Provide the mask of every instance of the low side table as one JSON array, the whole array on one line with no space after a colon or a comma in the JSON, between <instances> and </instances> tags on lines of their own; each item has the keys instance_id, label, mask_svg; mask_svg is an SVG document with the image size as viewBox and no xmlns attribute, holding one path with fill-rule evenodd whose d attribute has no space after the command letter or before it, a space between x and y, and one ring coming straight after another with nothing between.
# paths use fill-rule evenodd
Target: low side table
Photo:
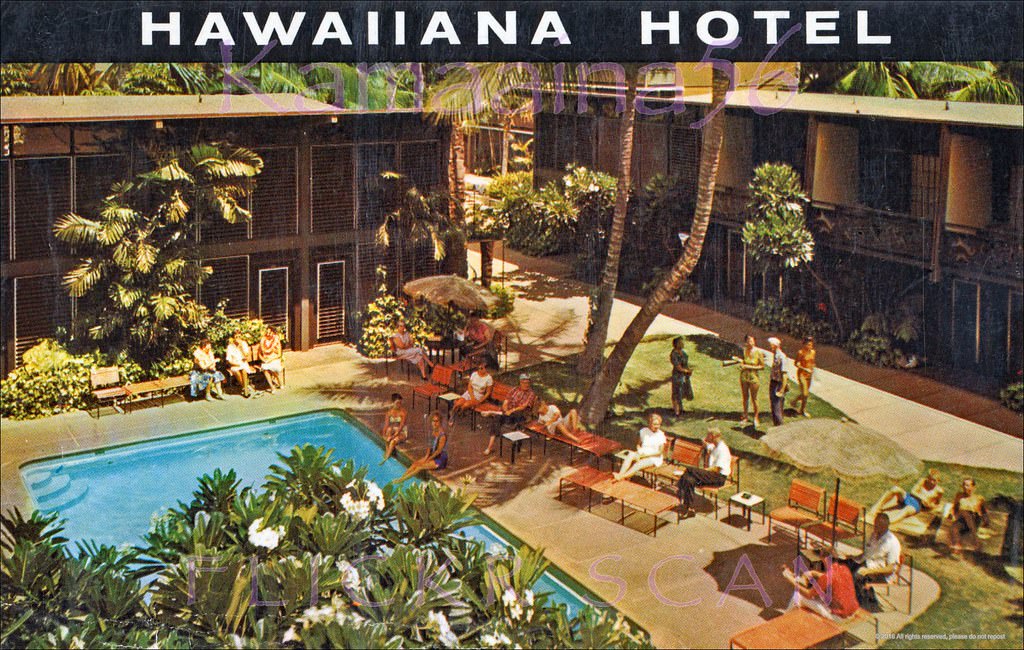
<instances>
[{"instance_id":1,"label":"low side table","mask_svg":"<svg viewBox=\"0 0 1024 650\"><path fill-rule=\"evenodd\" d=\"M516 448L518 444L525 440L530 440L530 457L532 460L532 447L533 437L521 431L512 431L504 434L499 439L499 456L501 456L503 452L503 440L506 439L510 440L511 444L511 464L515 464L516 452Z\"/></svg>"},{"instance_id":2,"label":"low side table","mask_svg":"<svg viewBox=\"0 0 1024 650\"><path fill-rule=\"evenodd\" d=\"M728 501L728 505L727 516L731 516L731 507L734 503L740 507L742 515L746 518L747 524L747 531L751 530L752 509L757 506L761 505L762 525L766 522L765 507L765 501L763 497L747 492L743 492L733 495Z\"/></svg>"},{"instance_id":3,"label":"low side table","mask_svg":"<svg viewBox=\"0 0 1024 650\"><path fill-rule=\"evenodd\" d=\"M447 419L451 419L451 411L453 403L458 399L461 398L461 395L457 393L450 391L437 396L437 399L444 401L447 405Z\"/></svg>"}]
</instances>

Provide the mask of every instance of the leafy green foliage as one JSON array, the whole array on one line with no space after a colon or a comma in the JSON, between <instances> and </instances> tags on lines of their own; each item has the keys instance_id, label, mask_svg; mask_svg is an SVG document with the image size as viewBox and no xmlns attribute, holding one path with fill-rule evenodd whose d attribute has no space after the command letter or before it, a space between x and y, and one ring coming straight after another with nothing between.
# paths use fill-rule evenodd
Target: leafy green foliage
<instances>
[{"instance_id":1,"label":"leafy green foliage","mask_svg":"<svg viewBox=\"0 0 1024 650\"><path fill-rule=\"evenodd\" d=\"M769 331L786 333L798 338L806 336L814 336L819 343L830 343L836 341L836 334L834 328L830 322L817 319L797 309L781 304L777 299L758 300L751 322L756 326Z\"/></svg>"},{"instance_id":2,"label":"leafy green foliage","mask_svg":"<svg viewBox=\"0 0 1024 650\"><path fill-rule=\"evenodd\" d=\"M83 543L71 554L54 515L34 514L26 520L16 509L2 518L2 610L5 623L3 647L223 647L256 648L302 645L306 647L650 647L648 636L613 613L586 610L572 620L544 594L532 591L548 564L541 551L529 549L489 551L458 532L475 521L468 497L436 483L408 486L403 492L366 480L366 469L332 461L332 451L305 445L279 457L261 490L241 489L234 473L217 470L201 478L191 500L157 518L141 549L123 550ZM144 574L156 574L153 580L139 581Z\"/></svg>"},{"instance_id":3,"label":"leafy green foliage","mask_svg":"<svg viewBox=\"0 0 1024 650\"><path fill-rule=\"evenodd\" d=\"M1000 391L1000 400L1003 405L1012 410L1019 412L1024 411L1024 382L1019 381L1009 384Z\"/></svg>"},{"instance_id":4,"label":"leafy green foliage","mask_svg":"<svg viewBox=\"0 0 1024 650\"><path fill-rule=\"evenodd\" d=\"M471 222L471 235L475 237L504 238L511 247L532 255L554 255L593 247L610 223L611 213L614 206L615 179L609 175L570 165L565 175L538 190L533 187L531 172L516 172L495 178L488 187L486 194L495 202L481 208L478 217ZM595 227L599 229L597 235L591 232Z\"/></svg>"},{"instance_id":5,"label":"leafy green foliage","mask_svg":"<svg viewBox=\"0 0 1024 650\"><path fill-rule=\"evenodd\" d=\"M811 262L814 256L814 239L806 224L805 213L808 198L802 190L799 175L788 164L764 163L755 169L753 179L750 184L751 200L748 207L751 213L742 230L742 237L752 257L765 268L795 268Z\"/></svg>"},{"instance_id":6,"label":"leafy green foliage","mask_svg":"<svg viewBox=\"0 0 1024 650\"><path fill-rule=\"evenodd\" d=\"M222 143L199 143L184 151L171 150L158 155L155 169L138 175L134 181L116 183L95 218L69 213L57 221L53 232L58 239L75 247L80 256L77 266L65 275L64 284L70 295L79 299L79 321L89 337L107 351L125 350L146 368L180 347L190 334L205 325L209 311L195 299L195 290L212 272L200 263L196 239L192 233L196 223L221 218L230 223L249 220L251 215L243 205L250 189L249 180L261 172L264 163L254 152Z\"/></svg>"},{"instance_id":7,"label":"leafy green foliage","mask_svg":"<svg viewBox=\"0 0 1024 650\"><path fill-rule=\"evenodd\" d=\"M394 335L399 322L405 322L413 341L418 345L422 345L429 333L426 323L415 308L406 301L398 298L388 291L386 283L386 273L383 268L378 268L377 273L379 285L377 297L363 309L361 321L362 331L358 348L361 354L370 358L380 358L388 355L390 351L390 338Z\"/></svg>"},{"instance_id":8,"label":"leafy green foliage","mask_svg":"<svg viewBox=\"0 0 1024 650\"><path fill-rule=\"evenodd\" d=\"M868 315L859 328L852 332L845 346L851 355L871 364L888 367L908 367L909 359L919 335L920 327L920 319L916 312L908 308L889 313L877 312Z\"/></svg>"},{"instance_id":9,"label":"leafy green foliage","mask_svg":"<svg viewBox=\"0 0 1024 650\"><path fill-rule=\"evenodd\" d=\"M376 232L376 242L383 247L389 247L394 240L415 244L429 242L433 257L437 262L445 258L448 248L452 244L463 245L462 232L453 221L449 209L447 196L440 193L423 194L402 175L392 172L384 172L381 177L395 186L388 191L400 192L402 197L399 206L393 211L387 214Z\"/></svg>"},{"instance_id":10,"label":"leafy green foliage","mask_svg":"<svg viewBox=\"0 0 1024 650\"><path fill-rule=\"evenodd\" d=\"M515 293L513 289L499 284L492 283L490 290L492 294L497 297L497 302L491 307L486 316L489 319L499 319L511 313L514 309Z\"/></svg>"}]
</instances>

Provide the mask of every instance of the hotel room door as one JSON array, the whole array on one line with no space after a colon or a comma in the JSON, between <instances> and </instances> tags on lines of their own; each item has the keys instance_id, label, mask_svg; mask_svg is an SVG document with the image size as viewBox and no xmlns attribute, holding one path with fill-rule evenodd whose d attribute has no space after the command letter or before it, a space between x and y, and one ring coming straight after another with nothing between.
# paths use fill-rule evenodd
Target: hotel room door
<instances>
[{"instance_id":1,"label":"hotel room door","mask_svg":"<svg viewBox=\"0 0 1024 650\"><path fill-rule=\"evenodd\" d=\"M346 265L343 260L317 263L317 283L316 294L317 298L316 339L318 343L336 341L342 339L346 333L345 285Z\"/></svg>"}]
</instances>

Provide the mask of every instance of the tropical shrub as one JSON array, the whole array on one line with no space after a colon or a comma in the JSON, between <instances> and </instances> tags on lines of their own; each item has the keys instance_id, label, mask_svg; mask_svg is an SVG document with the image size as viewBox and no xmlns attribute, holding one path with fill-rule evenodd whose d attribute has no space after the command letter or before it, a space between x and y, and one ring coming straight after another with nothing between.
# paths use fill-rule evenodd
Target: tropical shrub
<instances>
[{"instance_id":1,"label":"tropical shrub","mask_svg":"<svg viewBox=\"0 0 1024 650\"><path fill-rule=\"evenodd\" d=\"M1002 404L1008 408L1015 411L1020 412L1024 411L1024 382L1018 381L1005 386L1000 392L1000 399Z\"/></svg>"},{"instance_id":2,"label":"tropical shrub","mask_svg":"<svg viewBox=\"0 0 1024 650\"><path fill-rule=\"evenodd\" d=\"M433 482L397 489L367 481L366 469L334 462L330 451L306 445L279 457L261 489L242 487L233 472L203 476L189 503L182 502L155 520L142 545L136 549L101 547L86 543L70 549L55 515L33 514L26 519L16 509L0 518L3 554L0 570L5 647L620 647L651 647L649 637L616 614L588 608L572 619L544 593L536 592L536 582L548 565L542 554L529 548L492 550L457 533L476 520L470 497Z\"/></svg>"},{"instance_id":3,"label":"tropical shrub","mask_svg":"<svg viewBox=\"0 0 1024 650\"><path fill-rule=\"evenodd\" d=\"M219 218L231 223L250 220L252 214L244 207L251 188L251 179L261 172L264 162L254 152L222 143L198 143L185 151L171 150L159 153L153 170L138 175L131 181L115 183L97 215L64 214L52 229L59 240L76 248L78 264L63 278L68 293L79 300L79 323L88 336L108 352L124 350L145 367L168 356L169 351L182 347L190 332L204 325L209 311L195 299L196 289L213 271L200 263L197 238L192 234L196 224Z\"/></svg>"},{"instance_id":4,"label":"tropical shrub","mask_svg":"<svg viewBox=\"0 0 1024 650\"><path fill-rule=\"evenodd\" d=\"M820 343L830 343L836 340L835 330L831 323L816 319L803 312L785 305L774 299L764 299L757 301L752 319L752 323L756 326L769 331L786 333L798 338L812 336Z\"/></svg>"},{"instance_id":5,"label":"tropical shrub","mask_svg":"<svg viewBox=\"0 0 1024 650\"><path fill-rule=\"evenodd\" d=\"M486 318L491 319L499 319L511 313L514 309L515 293L513 289L499 284L492 283L490 290L498 300L487 313Z\"/></svg>"},{"instance_id":6,"label":"tropical shrub","mask_svg":"<svg viewBox=\"0 0 1024 650\"><path fill-rule=\"evenodd\" d=\"M910 311L902 311L893 316L878 312L868 315L859 328L852 332L845 347L852 356L871 364L886 367L912 367L917 364L909 360L913 357L913 347L919 336L919 318Z\"/></svg>"},{"instance_id":7,"label":"tropical shrub","mask_svg":"<svg viewBox=\"0 0 1024 650\"><path fill-rule=\"evenodd\" d=\"M59 343L52 340L44 340L23 354L23 365L12 371L0 384L0 416L15 419L30 419L87 408L93 403L90 385L90 368L108 365L117 361L105 357L95 352L84 354L71 354ZM122 380L131 381L141 376L141 370L137 364L133 364L122 358L120 362Z\"/></svg>"},{"instance_id":8,"label":"tropical shrub","mask_svg":"<svg viewBox=\"0 0 1024 650\"><path fill-rule=\"evenodd\" d=\"M382 268L377 270L380 283L377 296L362 312L361 322L362 334L359 340L358 349L361 354L369 358L379 358L387 356L390 351L390 339L394 334L399 322L404 322L415 343L421 346L430 333L427 324L415 307L391 294L387 289Z\"/></svg>"}]
</instances>

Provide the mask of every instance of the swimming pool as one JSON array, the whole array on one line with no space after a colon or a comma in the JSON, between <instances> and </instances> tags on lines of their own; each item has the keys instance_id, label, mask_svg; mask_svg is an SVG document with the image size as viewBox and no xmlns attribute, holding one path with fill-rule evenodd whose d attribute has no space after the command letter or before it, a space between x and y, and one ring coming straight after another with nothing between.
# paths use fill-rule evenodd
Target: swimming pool
<instances>
[{"instance_id":1,"label":"swimming pool","mask_svg":"<svg viewBox=\"0 0 1024 650\"><path fill-rule=\"evenodd\" d=\"M334 449L334 460L349 460L368 469L368 479L383 484L401 475L406 467L395 457L379 465L382 451L375 437L342 411L326 410L126 445L28 463L21 468L21 476L35 507L44 512L56 512L66 520L64 535L73 542L88 540L115 546L140 543L155 517L181 501L189 502L198 477L216 469L234 469L244 486L261 487L270 465L279 461L277 453L286 453L296 445L308 444ZM537 590L551 593L553 601L566 605L570 617L589 603L601 602L577 584L571 589L567 576L551 569L538 581ZM485 524L465 528L460 532L487 545L498 544L518 548L521 543L480 513Z\"/></svg>"}]
</instances>

